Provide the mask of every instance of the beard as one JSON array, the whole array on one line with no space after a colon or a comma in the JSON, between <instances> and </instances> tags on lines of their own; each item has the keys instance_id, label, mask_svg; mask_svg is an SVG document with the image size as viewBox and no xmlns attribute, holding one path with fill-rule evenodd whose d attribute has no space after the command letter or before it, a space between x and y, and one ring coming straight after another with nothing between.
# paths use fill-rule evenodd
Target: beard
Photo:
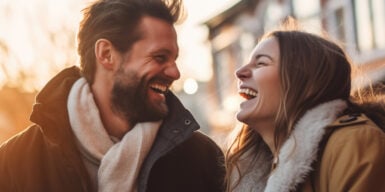
<instances>
[{"instance_id":1,"label":"beard","mask_svg":"<svg viewBox=\"0 0 385 192\"><path fill-rule=\"evenodd\" d=\"M115 81L113 87L111 96L112 110L125 118L128 123L134 124L138 122L157 121L163 119L168 113L168 108L158 106L150 101L148 96L149 82L137 76L136 72L125 73L122 68L117 71Z\"/></svg>"}]
</instances>

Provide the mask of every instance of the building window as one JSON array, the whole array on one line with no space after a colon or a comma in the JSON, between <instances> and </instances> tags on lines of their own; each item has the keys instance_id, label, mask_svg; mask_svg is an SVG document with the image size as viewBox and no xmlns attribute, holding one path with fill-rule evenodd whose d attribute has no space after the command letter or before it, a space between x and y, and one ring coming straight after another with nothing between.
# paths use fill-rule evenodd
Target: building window
<instances>
[{"instance_id":1,"label":"building window","mask_svg":"<svg viewBox=\"0 0 385 192\"><path fill-rule=\"evenodd\" d=\"M375 47L380 48L385 48L385 38L384 34L385 30L385 2L382 0L374 0L372 1L373 15L374 33L375 35Z\"/></svg>"},{"instance_id":2,"label":"building window","mask_svg":"<svg viewBox=\"0 0 385 192\"><path fill-rule=\"evenodd\" d=\"M357 44L359 52L363 51L367 51L373 49L374 40L373 36L373 32L371 16L369 8L369 1L355 0L355 11L355 17L357 25Z\"/></svg>"},{"instance_id":3,"label":"building window","mask_svg":"<svg viewBox=\"0 0 385 192\"><path fill-rule=\"evenodd\" d=\"M328 33L330 33L333 38L341 42L346 42L346 33L345 22L346 8L343 6L335 6L333 7L327 11L327 14L325 14L327 18L327 27Z\"/></svg>"},{"instance_id":4,"label":"building window","mask_svg":"<svg viewBox=\"0 0 385 192\"><path fill-rule=\"evenodd\" d=\"M325 18L325 24L327 31L335 42L339 43L350 55L355 56L357 55L357 37L356 24L354 18L354 11L352 3L352 0L329 0L325 5L323 15Z\"/></svg>"},{"instance_id":5,"label":"building window","mask_svg":"<svg viewBox=\"0 0 385 192\"><path fill-rule=\"evenodd\" d=\"M346 30L345 23L345 14L346 16L345 9L343 8L339 8L337 9L336 9L333 15L335 24L335 35L337 39L344 43L345 41L346 43L346 33L345 28Z\"/></svg>"},{"instance_id":6,"label":"building window","mask_svg":"<svg viewBox=\"0 0 385 192\"><path fill-rule=\"evenodd\" d=\"M265 17L264 26L264 30L267 31L274 29L276 26L277 28L277 24L279 24L281 19L285 16L284 13L284 8L281 4L276 1L268 1L268 4L267 4L264 17Z\"/></svg>"},{"instance_id":7,"label":"building window","mask_svg":"<svg viewBox=\"0 0 385 192\"><path fill-rule=\"evenodd\" d=\"M234 73L236 64L236 53L232 47L234 46L230 46L225 49L221 50L220 51L216 53L217 64L216 65L216 76L217 74L216 83L218 96L219 104L220 102L222 109L223 107L224 99L225 99L227 95L231 94L235 91L236 87L236 82L234 77Z\"/></svg>"},{"instance_id":8,"label":"building window","mask_svg":"<svg viewBox=\"0 0 385 192\"><path fill-rule=\"evenodd\" d=\"M354 6L355 18L357 25L356 24L357 38L357 49L361 52L365 52L378 49L385 48L385 36L383 35L385 30L385 4L383 0L369 0L365 1L359 0L354 0Z\"/></svg>"},{"instance_id":9,"label":"building window","mask_svg":"<svg viewBox=\"0 0 385 192\"><path fill-rule=\"evenodd\" d=\"M319 34L322 30L322 24L320 16L321 9L320 5L320 1L297 0L296 0L292 0L293 14L299 21L306 31L315 33Z\"/></svg>"}]
</instances>

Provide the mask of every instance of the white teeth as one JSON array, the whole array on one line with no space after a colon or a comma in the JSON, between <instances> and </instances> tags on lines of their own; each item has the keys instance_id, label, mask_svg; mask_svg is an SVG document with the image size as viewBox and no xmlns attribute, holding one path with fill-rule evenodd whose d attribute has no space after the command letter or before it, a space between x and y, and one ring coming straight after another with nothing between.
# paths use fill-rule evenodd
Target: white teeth
<instances>
[{"instance_id":1,"label":"white teeth","mask_svg":"<svg viewBox=\"0 0 385 192\"><path fill-rule=\"evenodd\" d=\"M164 85L158 84L154 84L150 85L150 87L161 91L164 92L166 92L168 88L169 87Z\"/></svg>"},{"instance_id":2,"label":"white teeth","mask_svg":"<svg viewBox=\"0 0 385 192\"><path fill-rule=\"evenodd\" d=\"M256 97L257 96L257 92L248 88L242 88L244 89L240 89L239 92L240 93L246 94L252 96Z\"/></svg>"}]
</instances>

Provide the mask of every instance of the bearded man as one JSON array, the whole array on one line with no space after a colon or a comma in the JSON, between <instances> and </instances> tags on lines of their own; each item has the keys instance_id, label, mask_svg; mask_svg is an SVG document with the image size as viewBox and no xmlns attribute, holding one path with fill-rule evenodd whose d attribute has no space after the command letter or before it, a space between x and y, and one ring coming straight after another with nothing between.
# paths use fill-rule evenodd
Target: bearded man
<instances>
[{"instance_id":1,"label":"bearded man","mask_svg":"<svg viewBox=\"0 0 385 192\"><path fill-rule=\"evenodd\" d=\"M48 82L38 95L30 119L34 124L2 145L0 149L0 191L31 191L70 192L91 191L110 192L114 191L165 192L214 192L223 190L224 169L223 164L223 153L209 137L197 131L199 126L191 114L169 90L172 83L181 76L176 64L178 53L177 36L174 26L181 13L181 1L141 0L98 0L85 9L78 36L78 50L80 57L80 68L75 66L64 70Z\"/></svg>"}]
</instances>

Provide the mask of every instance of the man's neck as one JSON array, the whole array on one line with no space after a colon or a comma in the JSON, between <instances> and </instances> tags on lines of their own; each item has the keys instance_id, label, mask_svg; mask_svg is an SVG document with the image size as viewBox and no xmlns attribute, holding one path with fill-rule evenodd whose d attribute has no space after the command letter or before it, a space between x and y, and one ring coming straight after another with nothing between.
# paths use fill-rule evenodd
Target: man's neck
<instances>
[{"instance_id":1,"label":"man's neck","mask_svg":"<svg viewBox=\"0 0 385 192\"><path fill-rule=\"evenodd\" d=\"M101 113L102 124L103 122L104 127L109 135L116 137L120 139L123 138L124 135L133 128L133 125L129 124L125 119L120 117L121 116L116 115L112 112L107 113L109 114L102 115Z\"/></svg>"},{"instance_id":2,"label":"man's neck","mask_svg":"<svg viewBox=\"0 0 385 192\"><path fill-rule=\"evenodd\" d=\"M105 129L109 135L116 137L121 139L125 134L133 128L134 123L132 123L126 119L123 115L117 113L112 110L110 101L110 97L106 92L105 90L99 90L98 87L92 86L92 90L95 102L99 110L101 120Z\"/></svg>"}]
</instances>

